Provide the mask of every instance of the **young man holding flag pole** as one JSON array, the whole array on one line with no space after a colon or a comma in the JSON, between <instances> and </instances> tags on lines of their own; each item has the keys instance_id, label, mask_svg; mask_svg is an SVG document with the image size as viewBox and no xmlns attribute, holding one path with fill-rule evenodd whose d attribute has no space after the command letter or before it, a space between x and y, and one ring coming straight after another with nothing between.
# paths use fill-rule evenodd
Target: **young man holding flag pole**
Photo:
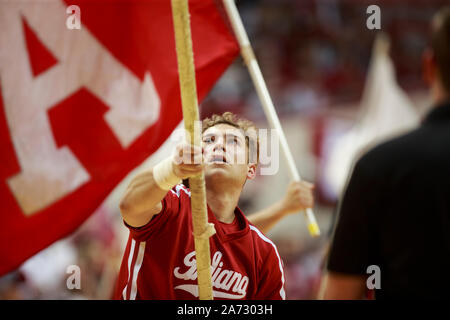
<instances>
[{"instance_id":1,"label":"young man holding flag pole","mask_svg":"<svg viewBox=\"0 0 450 320\"><path fill-rule=\"evenodd\" d=\"M198 118L192 46L190 42L189 22L187 0L172 0L183 111L188 142L177 146L175 155L164 160L150 170L141 173L131 182L120 204L122 215L126 224L130 229L130 239L126 249L116 288L115 298L132 299L210 299L214 297L228 299L285 299L283 265L275 245L248 221L236 205L246 180L255 178L258 155L258 141L253 123L229 113L203 120L202 149L198 143L200 134L195 130L195 122ZM303 182L297 186L291 184L288 189L289 194L295 193L290 201L285 202L285 213L300 203L303 209L312 206L312 194L310 185ZM255 214L259 223L267 228L284 215L274 214L278 211L272 207ZM185 188L179 183L189 177L192 191Z\"/></svg>"},{"instance_id":2,"label":"young man holding flag pole","mask_svg":"<svg viewBox=\"0 0 450 320\"><path fill-rule=\"evenodd\" d=\"M143 172L132 180L120 204L121 211L124 221L130 230L130 238L123 260L115 293L115 299L209 299L215 298L232 299L285 299L283 265L275 244L250 223L237 206L242 189L246 181L255 177L258 158L258 139L254 125L250 121L238 118L229 112L203 120L201 147L199 142L200 134L195 127L198 115L194 68L187 0L172 0L172 5L183 112L187 141L177 146L176 153L149 170ZM288 192L293 198L285 202L284 214L294 207L308 208L313 205L311 185L302 182L297 185L289 185ZM259 223L267 228L284 215L277 214L278 209L273 206L254 215ZM181 179L190 179L191 191L181 185Z\"/></svg>"}]
</instances>

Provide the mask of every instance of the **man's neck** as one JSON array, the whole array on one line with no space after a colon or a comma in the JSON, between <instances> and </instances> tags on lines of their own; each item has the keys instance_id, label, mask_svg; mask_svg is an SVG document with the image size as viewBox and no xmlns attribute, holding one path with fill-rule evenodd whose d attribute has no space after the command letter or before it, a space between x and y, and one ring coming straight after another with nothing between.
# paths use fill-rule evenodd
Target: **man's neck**
<instances>
[{"instance_id":1,"label":"man's neck","mask_svg":"<svg viewBox=\"0 0 450 320\"><path fill-rule=\"evenodd\" d=\"M225 188L226 184L221 184L220 186L215 188L211 185L207 185L206 192L206 197L207 203L217 219L222 222L227 223L232 223L235 216L234 212L238 202L241 190L229 187Z\"/></svg>"},{"instance_id":2,"label":"man's neck","mask_svg":"<svg viewBox=\"0 0 450 320\"><path fill-rule=\"evenodd\" d=\"M431 94L433 102L433 105L436 106L443 104L445 102L449 101L450 97L450 96L439 82L437 82L432 86L431 90Z\"/></svg>"}]
</instances>

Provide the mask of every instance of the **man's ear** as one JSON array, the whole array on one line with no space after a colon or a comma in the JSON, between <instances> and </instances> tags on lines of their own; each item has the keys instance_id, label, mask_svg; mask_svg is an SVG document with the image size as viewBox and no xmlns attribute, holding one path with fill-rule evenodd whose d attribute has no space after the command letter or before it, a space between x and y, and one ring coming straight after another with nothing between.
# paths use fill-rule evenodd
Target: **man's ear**
<instances>
[{"instance_id":1,"label":"man's ear","mask_svg":"<svg viewBox=\"0 0 450 320\"><path fill-rule=\"evenodd\" d=\"M255 178L256 176L256 164L252 163L250 163L248 164L247 179L251 180Z\"/></svg>"},{"instance_id":2,"label":"man's ear","mask_svg":"<svg viewBox=\"0 0 450 320\"><path fill-rule=\"evenodd\" d=\"M427 85L427 86L431 87L436 77L436 64L435 57L433 51L429 48L428 48L423 52L422 59L422 67L423 79Z\"/></svg>"}]
</instances>

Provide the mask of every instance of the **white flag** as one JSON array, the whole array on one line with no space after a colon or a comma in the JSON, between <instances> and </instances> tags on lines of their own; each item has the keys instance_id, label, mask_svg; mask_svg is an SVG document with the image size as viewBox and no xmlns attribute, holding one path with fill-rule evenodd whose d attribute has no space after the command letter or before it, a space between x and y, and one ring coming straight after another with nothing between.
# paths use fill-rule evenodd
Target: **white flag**
<instances>
[{"instance_id":1,"label":"white flag","mask_svg":"<svg viewBox=\"0 0 450 320\"><path fill-rule=\"evenodd\" d=\"M389 42L385 36L381 35L376 38L371 61L361 103L360 113L354 126L331 146L325 170L325 178L333 194L337 196L342 192L348 176L354 163L364 151L381 142L414 128L419 123L419 113L406 94L399 86L396 80L393 65L389 53Z\"/></svg>"}]
</instances>

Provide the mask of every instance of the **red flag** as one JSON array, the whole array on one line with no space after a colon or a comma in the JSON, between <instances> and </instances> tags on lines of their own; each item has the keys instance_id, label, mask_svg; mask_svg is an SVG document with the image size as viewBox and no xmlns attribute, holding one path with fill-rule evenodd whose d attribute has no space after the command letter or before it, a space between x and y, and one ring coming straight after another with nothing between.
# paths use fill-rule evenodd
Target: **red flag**
<instances>
[{"instance_id":1,"label":"red flag","mask_svg":"<svg viewBox=\"0 0 450 320\"><path fill-rule=\"evenodd\" d=\"M73 232L99 205L124 176L157 149L167 138L182 118L173 27L170 0L132 1L67 1L55 0L51 1L0 1L0 140L1 144L0 165L0 275L17 267L28 258L57 240ZM199 102L203 99L218 78L238 54L238 46L226 25L219 8L213 0L189 0ZM81 29L70 29L70 22L77 18L70 5L76 5L80 10Z\"/></svg>"}]
</instances>

